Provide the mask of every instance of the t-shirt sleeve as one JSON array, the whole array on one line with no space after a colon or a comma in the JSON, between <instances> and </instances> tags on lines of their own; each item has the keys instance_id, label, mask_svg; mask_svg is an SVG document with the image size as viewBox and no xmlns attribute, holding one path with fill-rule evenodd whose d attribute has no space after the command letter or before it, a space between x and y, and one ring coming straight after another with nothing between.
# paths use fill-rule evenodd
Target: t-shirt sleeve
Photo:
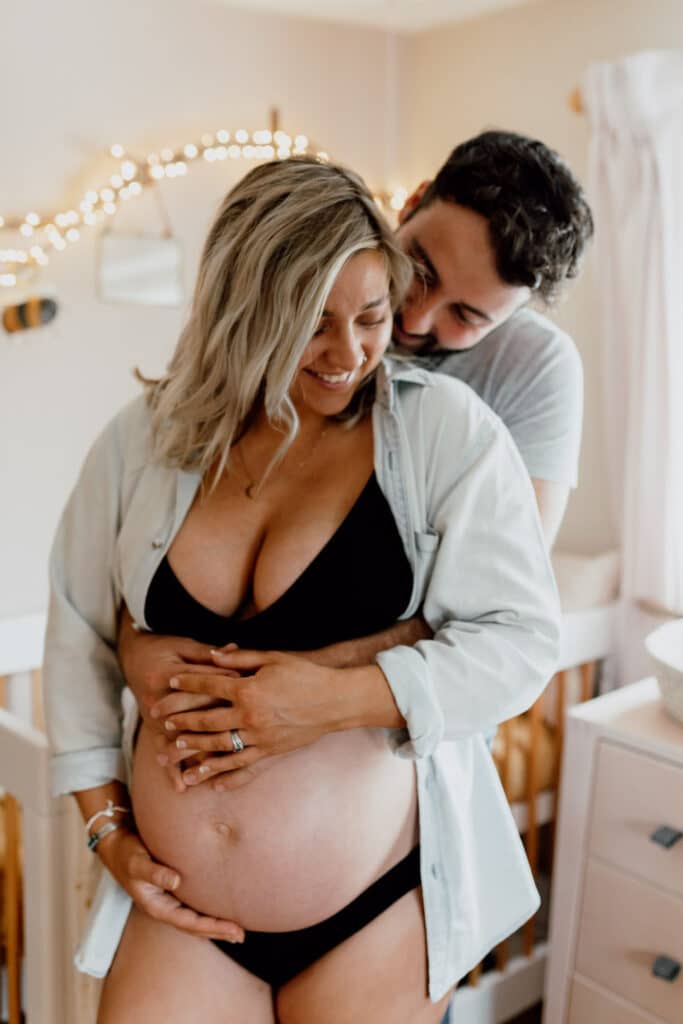
<instances>
[{"instance_id":1,"label":"t-shirt sleeve","mask_svg":"<svg viewBox=\"0 0 683 1024\"><path fill-rule=\"evenodd\" d=\"M531 477L563 484L573 488L577 486L583 412L583 371L580 357L571 339L558 332L549 345L547 340L537 359L516 360L514 371L510 372L500 395L500 403L495 410L506 425L516 444Z\"/></svg>"}]
</instances>

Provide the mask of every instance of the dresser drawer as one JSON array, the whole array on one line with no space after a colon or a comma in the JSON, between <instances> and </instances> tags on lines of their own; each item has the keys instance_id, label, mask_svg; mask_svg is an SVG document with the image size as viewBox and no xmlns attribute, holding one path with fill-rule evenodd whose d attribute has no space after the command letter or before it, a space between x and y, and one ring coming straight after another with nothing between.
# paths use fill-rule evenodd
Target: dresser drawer
<instances>
[{"instance_id":1,"label":"dresser drawer","mask_svg":"<svg viewBox=\"0 0 683 1024\"><path fill-rule=\"evenodd\" d=\"M566 1024L651 1024L655 1020L651 1015L638 1011L631 1007L625 1007L624 1003L616 998L612 998L576 978L572 983L569 1012Z\"/></svg>"},{"instance_id":2,"label":"dresser drawer","mask_svg":"<svg viewBox=\"0 0 683 1024\"><path fill-rule=\"evenodd\" d=\"M653 975L652 970L656 959L663 955L683 964L683 899L660 891L653 886L624 875L618 871L589 859L586 873L576 957L576 971L672 1024L683 1023L683 968L672 982Z\"/></svg>"},{"instance_id":3,"label":"dresser drawer","mask_svg":"<svg viewBox=\"0 0 683 1024\"><path fill-rule=\"evenodd\" d=\"M589 836L590 852L643 878L648 879L683 896L683 837L668 847L651 839L652 834L664 825L673 831L668 840L675 838L675 831L683 832L683 769L640 753L635 753L606 742L599 744L595 791Z\"/></svg>"}]
</instances>

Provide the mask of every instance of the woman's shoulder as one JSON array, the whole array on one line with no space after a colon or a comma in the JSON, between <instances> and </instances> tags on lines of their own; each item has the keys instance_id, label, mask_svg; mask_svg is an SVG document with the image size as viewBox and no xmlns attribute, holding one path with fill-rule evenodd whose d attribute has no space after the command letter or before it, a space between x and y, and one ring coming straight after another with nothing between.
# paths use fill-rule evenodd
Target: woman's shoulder
<instances>
[{"instance_id":1,"label":"woman's shoulder","mask_svg":"<svg viewBox=\"0 0 683 1024\"><path fill-rule=\"evenodd\" d=\"M389 377L395 388L395 399L400 406L409 426L417 421L423 430L429 433L442 435L445 429L451 438L461 444L479 437L487 437L506 430L501 420L470 386L461 380L417 365L409 369L404 367Z\"/></svg>"},{"instance_id":2,"label":"woman's shoulder","mask_svg":"<svg viewBox=\"0 0 683 1024\"><path fill-rule=\"evenodd\" d=\"M152 412L144 395L139 395L128 402L111 417L94 441L86 461L105 462L116 475L125 475L136 470L149 461L152 449Z\"/></svg>"}]
</instances>

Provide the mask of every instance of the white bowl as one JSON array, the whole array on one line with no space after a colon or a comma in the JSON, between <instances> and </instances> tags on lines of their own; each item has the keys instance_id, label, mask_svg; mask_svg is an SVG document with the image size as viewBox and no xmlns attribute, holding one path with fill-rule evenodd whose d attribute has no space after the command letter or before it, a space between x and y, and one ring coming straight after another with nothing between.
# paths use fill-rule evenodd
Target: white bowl
<instances>
[{"instance_id":1,"label":"white bowl","mask_svg":"<svg viewBox=\"0 0 683 1024\"><path fill-rule=\"evenodd\" d=\"M645 645L653 663L664 705L668 712L683 723L683 619L679 619L660 626L649 634L645 640Z\"/></svg>"}]
</instances>

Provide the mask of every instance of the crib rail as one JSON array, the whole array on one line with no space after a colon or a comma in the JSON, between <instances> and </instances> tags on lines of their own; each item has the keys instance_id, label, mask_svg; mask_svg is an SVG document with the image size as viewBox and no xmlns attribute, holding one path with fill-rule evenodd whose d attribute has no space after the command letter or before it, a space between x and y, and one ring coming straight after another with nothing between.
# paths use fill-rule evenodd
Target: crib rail
<instances>
[{"instance_id":1,"label":"crib rail","mask_svg":"<svg viewBox=\"0 0 683 1024\"><path fill-rule=\"evenodd\" d=\"M501 724L496 740L496 761L503 788L509 800L524 842L529 863L534 876L538 881L541 829L545 825L549 825L548 860L552 865L560 785L560 773L564 735L564 719L568 706L568 682L571 674L578 674L575 703L592 699L594 693L598 659L593 658L557 672L546 691L524 715ZM466 987L457 990L453 1004L454 1019L460 1019L459 1008L465 1008L470 998L466 988L476 988L492 973L501 974L509 970L513 961L517 976L523 971L522 958L529 962L529 978L536 979L538 990L535 997L529 992L529 1005L542 997L543 972L539 970L539 954L546 946L536 938L537 916L533 916L523 927L518 935L499 944L490 956L479 964L466 976ZM523 749L524 777L524 791L521 799L519 792L519 748L517 752L517 762L513 763L515 739L520 727L523 722L526 744ZM541 764L541 753L544 730L546 745L550 734L552 742L552 768ZM554 726L549 728L545 721L548 703L548 691L554 694ZM521 945L521 953L512 949L513 941L515 946ZM496 1016L496 1020L505 1020L506 1016ZM510 1013L519 1012L511 1007Z\"/></svg>"}]
</instances>

